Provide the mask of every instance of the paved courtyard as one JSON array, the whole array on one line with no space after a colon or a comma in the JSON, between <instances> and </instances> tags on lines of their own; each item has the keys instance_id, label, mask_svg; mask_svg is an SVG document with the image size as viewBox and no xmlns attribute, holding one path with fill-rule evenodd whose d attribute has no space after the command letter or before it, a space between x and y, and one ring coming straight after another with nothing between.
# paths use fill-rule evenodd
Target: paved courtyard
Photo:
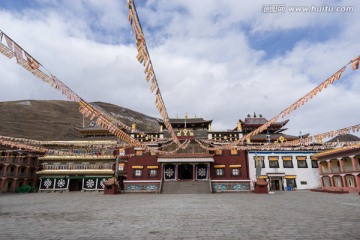
<instances>
[{"instance_id":1,"label":"paved courtyard","mask_svg":"<svg viewBox=\"0 0 360 240\"><path fill-rule=\"evenodd\" d=\"M105 195L101 193L44 193L22 194L0 194L0 239L145 239L320 239L359 239L360 233L360 196L356 194L332 194L303 191L295 192L278 192L272 195L258 195L250 193L238 194L211 194L193 195L187 194L181 195L139 194Z\"/></svg>"}]
</instances>

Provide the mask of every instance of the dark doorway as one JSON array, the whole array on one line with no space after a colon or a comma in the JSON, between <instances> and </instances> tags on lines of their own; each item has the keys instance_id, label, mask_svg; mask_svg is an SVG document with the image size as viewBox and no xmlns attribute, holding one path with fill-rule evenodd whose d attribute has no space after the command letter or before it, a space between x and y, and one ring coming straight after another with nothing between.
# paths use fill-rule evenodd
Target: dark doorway
<instances>
[{"instance_id":1,"label":"dark doorway","mask_svg":"<svg viewBox=\"0 0 360 240\"><path fill-rule=\"evenodd\" d=\"M7 186L7 192L11 192L12 188L11 190L12 182L9 182Z\"/></svg>"},{"instance_id":2,"label":"dark doorway","mask_svg":"<svg viewBox=\"0 0 360 240\"><path fill-rule=\"evenodd\" d=\"M189 164L183 164L178 166L178 179L181 180L192 180L193 178L193 166Z\"/></svg>"},{"instance_id":3,"label":"dark doorway","mask_svg":"<svg viewBox=\"0 0 360 240\"><path fill-rule=\"evenodd\" d=\"M69 191L78 191L82 190L82 179L70 179L69 187Z\"/></svg>"}]
</instances>

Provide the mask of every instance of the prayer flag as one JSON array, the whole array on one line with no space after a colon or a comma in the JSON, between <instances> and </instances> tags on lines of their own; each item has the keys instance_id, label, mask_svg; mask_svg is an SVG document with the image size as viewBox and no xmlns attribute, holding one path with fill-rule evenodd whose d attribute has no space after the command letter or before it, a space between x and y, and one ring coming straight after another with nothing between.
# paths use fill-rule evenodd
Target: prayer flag
<instances>
[{"instance_id":1,"label":"prayer flag","mask_svg":"<svg viewBox=\"0 0 360 240\"><path fill-rule=\"evenodd\" d=\"M32 69L37 69L39 68L39 64L35 59L25 52L25 55L29 65Z\"/></svg>"},{"instance_id":2,"label":"prayer flag","mask_svg":"<svg viewBox=\"0 0 360 240\"><path fill-rule=\"evenodd\" d=\"M14 44L14 48L15 56L18 62L24 60L23 57L22 51L23 52L22 48L15 43Z\"/></svg>"},{"instance_id":3,"label":"prayer flag","mask_svg":"<svg viewBox=\"0 0 360 240\"><path fill-rule=\"evenodd\" d=\"M4 35L5 39L10 50L13 51L14 51L13 45L13 41L5 34Z\"/></svg>"}]
</instances>

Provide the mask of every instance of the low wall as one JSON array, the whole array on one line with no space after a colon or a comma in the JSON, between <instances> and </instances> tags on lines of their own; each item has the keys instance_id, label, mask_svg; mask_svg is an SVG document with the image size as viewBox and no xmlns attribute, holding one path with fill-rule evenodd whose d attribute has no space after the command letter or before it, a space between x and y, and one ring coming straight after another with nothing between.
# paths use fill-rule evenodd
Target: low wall
<instances>
[{"instance_id":1,"label":"low wall","mask_svg":"<svg viewBox=\"0 0 360 240\"><path fill-rule=\"evenodd\" d=\"M212 186L212 190L214 193L229 192L246 192L250 191L250 184L251 184L250 180L229 181L218 181L214 180L211 182Z\"/></svg>"},{"instance_id":2,"label":"low wall","mask_svg":"<svg viewBox=\"0 0 360 240\"><path fill-rule=\"evenodd\" d=\"M127 193L159 193L160 191L160 181L149 181L145 182L141 181L142 182L134 181L124 181L124 192Z\"/></svg>"}]
</instances>

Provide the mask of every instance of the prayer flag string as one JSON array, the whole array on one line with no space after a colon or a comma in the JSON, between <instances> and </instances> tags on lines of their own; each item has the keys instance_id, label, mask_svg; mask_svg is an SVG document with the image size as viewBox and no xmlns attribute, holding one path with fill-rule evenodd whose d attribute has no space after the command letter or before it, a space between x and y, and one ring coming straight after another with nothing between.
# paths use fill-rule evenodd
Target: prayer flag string
<instances>
[{"instance_id":1,"label":"prayer flag string","mask_svg":"<svg viewBox=\"0 0 360 240\"><path fill-rule=\"evenodd\" d=\"M334 81L339 80L342 74L350 63L352 64L354 71L359 65L360 56L352 60L335 73L304 96L298 100L289 107L284 110L273 118L261 126L238 140L233 142L226 146L224 147L227 148L231 148L239 144L241 144L246 140L250 139L250 137L258 134L266 130L269 126L277 121L280 117L284 118L284 117L303 105L324 89L330 84L334 84Z\"/></svg>"},{"instance_id":2,"label":"prayer flag string","mask_svg":"<svg viewBox=\"0 0 360 240\"><path fill-rule=\"evenodd\" d=\"M172 138L177 145L181 145L171 125L164 101L162 97L158 82L156 76L151 60L145 39L136 9L135 4L133 0L128 0L128 19L135 35L136 44L138 52L136 57L139 62L145 67L146 81L151 83L150 91L155 93L155 105L164 121L164 123Z\"/></svg>"},{"instance_id":3,"label":"prayer flag string","mask_svg":"<svg viewBox=\"0 0 360 240\"><path fill-rule=\"evenodd\" d=\"M111 122L112 118L108 116L103 112L98 111L75 93L55 76L52 74L29 54L25 51L16 43L9 37L4 33L0 30L0 41L4 37L6 42L8 46L6 46L0 42L0 52L4 55L10 59L15 56L18 64L20 65L37 77L49 84L54 88L58 90L69 99L72 101L79 102L80 104L80 112L87 117L91 117L91 119L97 117L96 123L106 129L111 133L133 146L143 147L141 148L147 149L147 146L141 143L135 139L130 136L119 128L118 127L119 124L122 128L125 125L118 121L115 123ZM49 72L49 76L40 70L40 66L48 72ZM25 54L25 58L28 60L23 59Z\"/></svg>"}]
</instances>

